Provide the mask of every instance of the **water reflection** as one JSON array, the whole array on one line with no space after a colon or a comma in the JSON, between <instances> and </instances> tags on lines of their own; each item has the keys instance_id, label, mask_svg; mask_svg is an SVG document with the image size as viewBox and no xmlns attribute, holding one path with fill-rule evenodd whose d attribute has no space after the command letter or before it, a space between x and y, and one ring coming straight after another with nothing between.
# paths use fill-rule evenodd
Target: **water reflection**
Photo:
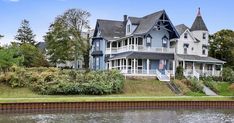
<instances>
[{"instance_id":1,"label":"water reflection","mask_svg":"<svg viewBox=\"0 0 234 123\"><path fill-rule=\"evenodd\" d=\"M127 110L125 111L107 111L95 112L91 111L85 112L79 112L57 113L43 113L11 114L0 114L0 123L234 123L234 111L232 110L134 110L136 111L131 110Z\"/></svg>"}]
</instances>

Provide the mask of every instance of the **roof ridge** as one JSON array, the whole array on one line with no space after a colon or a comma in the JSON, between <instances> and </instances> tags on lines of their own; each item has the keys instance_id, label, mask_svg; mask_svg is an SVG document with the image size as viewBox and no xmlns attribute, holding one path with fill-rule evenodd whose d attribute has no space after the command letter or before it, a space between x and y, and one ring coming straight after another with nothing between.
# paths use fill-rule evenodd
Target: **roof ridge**
<instances>
[{"instance_id":1,"label":"roof ridge","mask_svg":"<svg viewBox=\"0 0 234 123\"><path fill-rule=\"evenodd\" d=\"M122 22L124 21L114 20L102 19L97 19L97 21L111 21L118 22Z\"/></svg>"}]
</instances>

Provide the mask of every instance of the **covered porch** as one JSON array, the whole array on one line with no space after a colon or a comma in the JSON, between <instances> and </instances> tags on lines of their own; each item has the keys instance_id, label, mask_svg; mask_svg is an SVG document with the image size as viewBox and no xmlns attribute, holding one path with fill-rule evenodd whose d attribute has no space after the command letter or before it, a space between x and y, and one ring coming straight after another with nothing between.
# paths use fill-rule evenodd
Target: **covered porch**
<instances>
[{"instance_id":1,"label":"covered porch","mask_svg":"<svg viewBox=\"0 0 234 123\"><path fill-rule=\"evenodd\" d=\"M121 71L124 75L129 76L153 76L162 77L165 75L171 77L169 76L174 76L175 72L175 66L174 55L172 54L160 54L156 53L138 52L125 52L127 53L119 54L109 59L107 63L107 69L116 69Z\"/></svg>"},{"instance_id":2,"label":"covered porch","mask_svg":"<svg viewBox=\"0 0 234 123\"><path fill-rule=\"evenodd\" d=\"M204 77L211 76L221 76L221 72L223 68L223 64L226 62L210 57L193 56L191 55L179 55L178 65L183 66L184 72L184 76L194 76L198 78L201 76L206 76ZM189 57L191 58L188 58Z\"/></svg>"}]
</instances>

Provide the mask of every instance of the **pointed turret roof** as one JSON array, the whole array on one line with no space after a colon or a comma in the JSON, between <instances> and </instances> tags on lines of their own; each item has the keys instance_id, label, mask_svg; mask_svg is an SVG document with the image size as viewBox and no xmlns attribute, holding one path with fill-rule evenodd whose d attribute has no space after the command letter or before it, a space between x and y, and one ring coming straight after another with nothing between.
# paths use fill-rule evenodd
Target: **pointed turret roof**
<instances>
[{"instance_id":1,"label":"pointed turret roof","mask_svg":"<svg viewBox=\"0 0 234 123\"><path fill-rule=\"evenodd\" d=\"M201 15L200 8L198 10L197 16L191 28L191 31L195 31L199 30L208 31L208 30L203 20Z\"/></svg>"}]
</instances>

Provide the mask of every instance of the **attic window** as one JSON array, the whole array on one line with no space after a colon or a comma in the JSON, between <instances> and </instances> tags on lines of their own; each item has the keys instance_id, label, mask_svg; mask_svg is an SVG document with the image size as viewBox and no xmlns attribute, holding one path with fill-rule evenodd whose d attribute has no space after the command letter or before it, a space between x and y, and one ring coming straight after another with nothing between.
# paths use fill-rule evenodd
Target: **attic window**
<instances>
[{"instance_id":1,"label":"attic window","mask_svg":"<svg viewBox=\"0 0 234 123\"><path fill-rule=\"evenodd\" d=\"M130 30L130 24L128 24L127 27L127 31L129 34Z\"/></svg>"},{"instance_id":2,"label":"attic window","mask_svg":"<svg viewBox=\"0 0 234 123\"><path fill-rule=\"evenodd\" d=\"M184 39L187 39L188 37L188 33L184 33Z\"/></svg>"}]
</instances>

